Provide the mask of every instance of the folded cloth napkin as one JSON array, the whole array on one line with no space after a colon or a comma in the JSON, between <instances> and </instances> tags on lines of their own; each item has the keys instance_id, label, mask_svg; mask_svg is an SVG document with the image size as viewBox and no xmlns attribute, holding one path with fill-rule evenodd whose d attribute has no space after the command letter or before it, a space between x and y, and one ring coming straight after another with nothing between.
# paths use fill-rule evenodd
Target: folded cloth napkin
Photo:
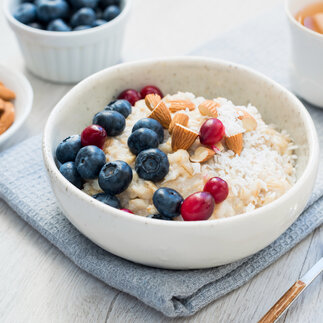
<instances>
[{"instance_id":1,"label":"folded cloth napkin","mask_svg":"<svg viewBox=\"0 0 323 323\"><path fill-rule=\"evenodd\" d=\"M26 221L57 247L79 267L113 287L130 294L168 316L172 317L192 315L209 303L242 285L289 250L323 222L323 188L322 169L319 175L319 179L307 208L299 218L285 233L269 246L251 257L228 265L203 270L178 271L158 269L132 263L109 253L94 244L76 230L64 216L58 207L46 176L41 153L41 139L38 135L0 154L0 196ZM266 73L287 86L288 44L287 28L280 8L205 46L195 53L217 57L221 57L250 65ZM323 143L323 112L309 108L319 131L321 143Z\"/></svg>"}]
</instances>

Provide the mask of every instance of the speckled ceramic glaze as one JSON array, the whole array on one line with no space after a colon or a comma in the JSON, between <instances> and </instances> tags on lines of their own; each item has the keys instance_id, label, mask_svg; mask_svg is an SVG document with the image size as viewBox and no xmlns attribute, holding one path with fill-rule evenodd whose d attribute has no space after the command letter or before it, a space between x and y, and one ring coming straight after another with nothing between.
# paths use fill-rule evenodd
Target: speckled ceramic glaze
<instances>
[{"instance_id":1,"label":"speckled ceramic glaze","mask_svg":"<svg viewBox=\"0 0 323 323\"><path fill-rule=\"evenodd\" d=\"M76 86L59 102L50 115L44 132L43 143L43 155L53 190L65 215L84 235L103 248L121 257L144 264L158 267L178 269L203 268L226 264L250 255L267 246L288 228L296 219L303 210L312 190L318 166L318 140L312 120L301 102L291 93L266 77L247 68L222 61L200 58L185 57L153 60L124 64L107 69L88 78ZM69 183L59 172L54 161L55 150L58 143L70 134L79 133L90 123L94 114L100 110L126 88L140 88L147 84L154 84L161 88L164 93L174 93L178 91L187 91L209 98L220 96L230 99L234 104L245 105L250 102L257 107L266 123L274 123L288 131L298 146L297 183L286 193L274 202L251 212L224 219L193 222L174 222L151 219L130 214L114 209L95 200Z\"/></svg>"}]
</instances>

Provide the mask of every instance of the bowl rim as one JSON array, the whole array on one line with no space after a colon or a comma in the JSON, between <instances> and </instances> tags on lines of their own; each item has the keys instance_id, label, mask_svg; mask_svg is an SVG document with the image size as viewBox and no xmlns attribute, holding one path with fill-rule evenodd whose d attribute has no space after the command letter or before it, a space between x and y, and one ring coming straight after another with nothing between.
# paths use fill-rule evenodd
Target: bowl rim
<instances>
[{"instance_id":1,"label":"bowl rim","mask_svg":"<svg viewBox=\"0 0 323 323\"><path fill-rule=\"evenodd\" d=\"M176 57L157 58L140 60L116 65L95 73L82 81L72 88L56 105L50 114L46 123L43 134L42 147L44 163L51 179L59 182L67 188L70 192L90 205L92 204L104 212L115 217L122 217L127 220L131 221L154 224L161 226L189 228L193 226L197 226L201 227L225 224L229 225L233 222L245 221L249 218L258 216L274 208L280 207L284 207L284 203L299 190L301 189L314 170L317 169L319 158L319 147L317 133L313 121L305 107L296 96L279 84L263 74L249 67L220 59L216 59L197 56L174 56ZM303 172L295 184L285 193L280 197L274 201L257 209L230 217L203 221L163 221L159 220L132 214L116 209L108 205L103 204L70 183L59 171L52 155L51 144L49 140L52 122L63 108L67 98L98 79L104 74L124 67L128 68L141 66L152 65L158 62L175 63L194 63L217 64L245 71L269 83L276 88L286 94L290 101L292 100L304 122L307 136L312 144L309 148L308 162Z\"/></svg>"},{"instance_id":2,"label":"bowl rim","mask_svg":"<svg viewBox=\"0 0 323 323\"><path fill-rule=\"evenodd\" d=\"M297 21L291 12L290 8L292 0L285 0L284 7L286 15L291 23L298 29L304 32L305 32L313 37L318 39L323 40L323 34L316 32L308 28L307 28ZM317 1L313 1L313 4L319 2Z\"/></svg>"},{"instance_id":3,"label":"bowl rim","mask_svg":"<svg viewBox=\"0 0 323 323\"><path fill-rule=\"evenodd\" d=\"M55 38L56 37L61 39L64 38L81 36L82 37L87 35L90 36L94 33L102 31L107 32L127 16L130 10L131 6L132 0L124 0L124 6L121 12L117 17L110 21L100 26L84 30L63 32L43 30L38 29L34 28L22 23L15 19L9 9L9 5L11 4L12 0L5 0L3 4L3 10L7 19L10 23L14 25L18 28L27 32L34 35L38 35L41 37Z\"/></svg>"},{"instance_id":4,"label":"bowl rim","mask_svg":"<svg viewBox=\"0 0 323 323\"><path fill-rule=\"evenodd\" d=\"M27 78L21 73L17 71L0 64L0 70L4 71L8 74L10 74L15 77L14 78L18 80L19 84L22 84L23 88L26 90L27 96L25 99L25 103L23 111L21 115L17 120L16 117L13 123L4 133L0 135L0 145L6 142L11 136L15 134L17 130L21 127L29 115L32 109L33 97L33 90L31 85ZM5 81L7 80L3 79L0 81L7 82Z\"/></svg>"}]
</instances>

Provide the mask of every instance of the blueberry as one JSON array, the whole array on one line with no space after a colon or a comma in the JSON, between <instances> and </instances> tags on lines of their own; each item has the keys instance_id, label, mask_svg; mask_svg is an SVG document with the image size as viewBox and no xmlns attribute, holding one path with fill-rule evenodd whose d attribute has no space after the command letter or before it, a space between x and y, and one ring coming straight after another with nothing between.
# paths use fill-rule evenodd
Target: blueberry
<instances>
[{"instance_id":1,"label":"blueberry","mask_svg":"<svg viewBox=\"0 0 323 323\"><path fill-rule=\"evenodd\" d=\"M139 177L143 179L148 180L155 182L162 180L167 174L169 170L169 162L166 154L158 149L154 148L152 149L148 149L141 152L138 155L135 162L135 169Z\"/></svg>"},{"instance_id":2,"label":"blueberry","mask_svg":"<svg viewBox=\"0 0 323 323\"><path fill-rule=\"evenodd\" d=\"M109 194L103 193L99 193L92 196L92 197L103 203L115 208L120 209L121 207L120 202L117 197L114 196Z\"/></svg>"},{"instance_id":3,"label":"blueberry","mask_svg":"<svg viewBox=\"0 0 323 323\"><path fill-rule=\"evenodd\" d=\"M114 5L110 5L112 6L109 6L104 10L103 17L106 21L110 21L117 17L120 13L120 8Z\"/></svg>"},{"instance_id":4,"label":"blueberry","mask_svg":"<svg viewBox=\"0 0 323 323\"><path fill-rule=\"evenodd\" d=\"M40 30L44 29L44 26L37 22L31 22L33 23L29 23L28 26L33 27L31 28L42 29Z\"/></svg>"},{"instance_id":5,"label":"blueberry","mask_svg":"<svg viewBox=\"0 0 323 323\"><path fill-rule=\"evenodd\" d=\"M50 22L47 27L47 30L51 31L66 32L71 31L71 28L61 19L55 19Z\"/></svg>"},{"instance_id":6,"label":"blueberry","mask_svg":"<svg viewBox=\"0 0 323 323\"><path fill-rule=\"evenodd\" d=\"M37 13L38 19L45 22L49 22L55 19L62 18L67 18L69 13L69 7L66 1L62 0L39 0L37 6Z\"/></svg>"},{"instance_id":7,"label":"blueberry","mask_svg":"<svg viewBox=\"0 0 323 323\"><path fill-rule=\"evenodd\" d=\"M103 19L96 19L93 24L92 27L97 27L102 25L106 23L107 23L107 21Z\"/></svg>"},{"instance_id":8,"label":"blueberry","mask_svg":"<svg viewBox=\"0 0 323 323\"><path fill-rule=\"evenodd\" d=\"M128 140L128 146L130 150L133 154L138 155L141 151L152 148L157 148L159 143L158 142L158 138L157 134L153 130L146 128L140 128L132 133L129 137Z\"/></svg>"},{"instance_id":9,"label":"blueberry","mask_svg":"<svg viewBox=\"0 0 323 323\"><path fill-rule=\"evenodd\" d=\"M155 191L155 192L153 196L153 202L155 206L159 213L166 217L172 218L176 217L180 215L180 211L181 205L183 201L183 197L175 190L170 188L162 187Z\"/></svg>"},{"instance_id":10,"label":"blueberry","mask_svg":"<svg viewBox=\"0 0 323 323\"><path fill-rule=\"evenodd\" d=\"M131 104L126 100L122 100L116 100L109 103L105 108L105 110L109 110L116 111L120 113L126 118L131 114L132 110Z\"/></svg>"},{"instance_id":11,"label":"blueberry","mask_svg":"<svg viewBox=\"0 0 323 323\"><path fill-rule=\"evenodd\" d=\"M143 118L136 122L132 129L132 133L133 132L141 128L147 128L152 130L155 131L158 136L159 143L162 143L164 139L164 130L161 124L156 120L149 118Z\"/></svg>"},{"instance_id":12,"label":"blueberry","mask_svg":"<svg viewBox=\"0 0 323 323\"><path fill-rule=\"evenodd\" d=\"M98 3L98 0L70 0L71 5L75 8L80 9L78 8L86 7L90 8L95 9Z\"/></svg>"},{"instance_id":13,"label":"blueberry","mask_svg":"<svg viewBox=\"0 0 323 323\"><path fill-rule=\"evenodd\" d=\"M97 20L99 20L103 19L103 12L100 8L96 8L95 11L96 16Z\"/></svg>"},{"instance_id":14,"label":"blueberry","mask_svg":"<svg viewBox=\"0 0 323 323\"><path fill-rule=\"evenodd\" d=\"M79 135L74 135L66 138L59 144L56 150L56 157L59 162L64 163L68 161L74 161L76 157L77 154L81 148L82 147L81 142L81 136Z\"/></svg>"},{"instance_id":15,"label":"blueberry","mask_svg":"<svg viewBox=\"0 0 323 323\"><path fill-rule=\"evenodd\" d=\"M99 178L98 179L99 185L103 191L109 194L115 195L121 193L127 189L131 182L133 177L132 170L127 163L123 161L118 160L116 161L110 162L104 165L101 170L99 174Z\"/></svg>"},{"instance_id":16,"label":"blueberry","mask_svg":"<svg viewBox=\"0 0 323 323\"><path fill-rule=\"evenodd\" d=\"M79 173L83 179L92 179L97 178L99 174L101 169L104 165L106 161L105 152L96 146L90 145L81 148L76 157L75 161L76 167Z\"/></svg>"},{"instance_id":17,"label":"blueberry","mask_svg":"<svg viewBox=\"0 0 323 323\"><path fill-rule=\"evenodd\" d=\"M164 216L161 214L151 214L146 217L156 219L163 220L172 220L172 218Z\"/></svg>"},{"instance_id":18,"label":"blueberry","mask_svg":"<svg viewBox=\"0 0 323 323\"><path fill-rule=\"evenodd\" d=\"M82 189L83 185L83 181L79 173L78 172L74 162L70 161L65 163L60 166L59 170L64 177L75 186L80 189Z\"/></svg>"},{"instance_id":19,"label":"blueberry","mask_svg":"<svg viewBox=\"0 0 323 323\"><path fill-rule=\"evenodd\" d=\"M109 111L105 110L96 114L93 119L93 124L96 124L101 126L105 129L108 136L116 136L122 133L125 127L125 119L123 115L116 111Z\"/></svg>"},{"instance_id":20,"label":"blueberry","mask_svg":"<svg viewBox=\"0 0 323 323\"><path fill-rule=\"evenodd\" d=\"M120 4L121 0L99 0L99 5L103 8L105 8L112 5L119 6L120 6Z\"/></svg>"},{"instance_id":21,"label":"blueberry","mask_svg":"<svg viewBox=\"0 0 323 323\"><path fill-rule=\"evenodd\" d=\"M79 31L89 29L93 28L91 27L93 26L85 25L80 25L76 27L72 30L75 31Z\"/></svg>"},{"instance_id":22,"label":"blueberry","mask_svg":"<svg viewBox=\"0 0 323 323\"><path fill-rule=\"evenodd\" d=\"M32 22L36 19L36 7L34 4L28 3L22 3L24 4L20 4L14 12L13 14L14 18L21 22L21 23L28 24Z\"/></svg>"},{"instance_id":23,"label":"blueberry","mask_svg":"<svg viewBox=\"0 0 323 323\"><path fill-rule=\"evenodd\" d=\"M72 15L71 20L71 25L74 27L81 25L85 26L83 25L91 26L94 22L96 18L96 16L94 10L90 8L81 8Z\"/></svg>"}]
</instances>

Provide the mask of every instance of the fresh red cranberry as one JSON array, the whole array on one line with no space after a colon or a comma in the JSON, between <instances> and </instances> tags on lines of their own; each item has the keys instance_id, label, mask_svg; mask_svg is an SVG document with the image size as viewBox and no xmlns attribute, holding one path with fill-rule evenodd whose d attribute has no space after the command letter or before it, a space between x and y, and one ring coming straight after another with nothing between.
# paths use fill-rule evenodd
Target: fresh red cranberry
<instances>
[{"instance_id":1,"label":"fresh red cranberry","mask_svg":"<svg viewBox=\"0 0 323 323\"><path fill-rule=\"evenodd\" d=\"M183 202L181 208L181 215L185 221L195 221L206 220L212 215L214 208L215 204L214 200L212 196L209 192L197 192L187 197Z\"/></svg>"},{"instance_id":2,"label":"fresh red cranberry","mask_svg":"<svg viewBox=\"0 0 323 323\"><path fill-rule=\"evenodd\" d=\"M200 129L200 133L199 134L200 138L200 142L205 145L213 145L217 143L222 139L225 134L225 130L224 126L220 120L215 118L210 118L203 123Z\"/></svg>"},{"instance_id":3,"label":"fresh red cranberry","mask_svg":"<svg viewBox=\"0 0 323 323\"><path fill-rule=\"evenodd\" d=\"M103 127L94 124L94 125L89 126L84 129L81 134L81 142L82 146L94 145L102 149L107 136L105 129Z\"/></svg>"},{"instance_id":4,"label":"fresh red cranberry","mask_svg":"<svg viewBox=\"0 0 323 323\"><path fill-rule=\"evenodd\" d=\"M146 95L151 94L156 94L160 96L161 97L163 97L163 95L161 91L158 87L152 85L148 85L144 87L143 87L140 92L142 98L145 98Z\"/></svg>"},{"instance_id":5,"label":"fresh red cranberry","mask_svg":"<svg viewBox=\"0 0 323 323\"><path fill-rule=\"evenodd\" d=\"M141 99L141 96L139 92L133 89L126 89L121 93L119 94L118 99L122 99L127 100L133 107L137 101Z\"/></svg>"},{"instance_id":6,"label":"fresh red cranberry","mask_svg":"<svg viewBox=\"0 0 323 323\"><path fill-rule=\"evenodd\" d=\"M227 182L222 179L218 177L213 177L206 183L204 187L204 191L211 193L213 197L216 204L223 202L227 197L229 192L229 190Z\"/></svg>"},{"instance_id":7,"label":"fresh red cranberry","mask_svg":"<svg viewBox=\"0 0 323 323\"><path fill-rule=\"evenodd\" d=\"M123 208L119 210L132 214L134 214L131 210L124 208Z\"/></svg>"}]
</instances>

